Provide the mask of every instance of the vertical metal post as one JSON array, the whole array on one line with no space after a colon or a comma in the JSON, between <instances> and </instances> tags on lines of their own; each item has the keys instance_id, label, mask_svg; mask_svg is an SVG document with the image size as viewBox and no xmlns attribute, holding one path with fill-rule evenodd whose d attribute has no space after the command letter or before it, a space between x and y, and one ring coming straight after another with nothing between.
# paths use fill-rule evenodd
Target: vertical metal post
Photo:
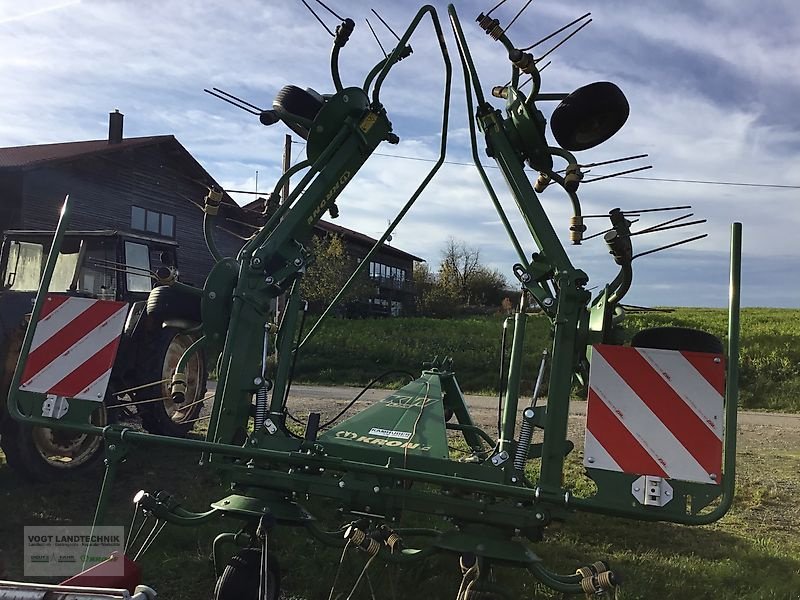
<instances>
[{"instance_id":1,"label":"vertical metal post","mask_svg":"<svg viewBox=\"0 0 800 600\"><path fill-rule=\"evenodd\" d=\"M740 317L741 257L742 231L742 223L734 222L731 227L731 245L729 295L728 350L728 358L726 379L725 410L725 427L724 480L723 484L728 496L732 499L734 491L738 395Z\"/></svg>"},{"instance_id":2,"label":"vertical metal post","mask_svg":"<svg viewBox=\"0 0 800 600\"><path fill-rule=\"evenodd\" d=\"M19 409L19 397L16 393L19 391L25 360L30 352L36 323L37 323L49 288L69 221L70 215L70 208L69 195L66 195L61 209L60 215L38 290L33 306L29 324L24 337L10 387L7 402L8 409L12 418L17 419L24 418Z\"/></svg>"},{"instance_id":3,"label":"vertical metal post","mask_svg":"<svg viewBox=\"0 0 800 600\"><path fill-rule=\"evenodd\" d=\"M571 388L574 375L574 366L578 324L581 315L585 310L584 298L580 297L586 292L577 289L574 279L570 279L569 273L558 277L557 283L559 291L558 306L555 322L554 337L548 389L547 403L539 484L543 491L551 493L560 491L563 482L564 448L567 432Z\"/></svg>"},{"instance_id":4,"label":"vertical metal post","mask_svg":"<svg viewBox=\"0 0 800 600\"><path fill-rule=\"evenodd\" d=\"M98 499L96 506L91 528L90 537L94 535L95 529L103 523L106 510L108 506L118 464L125 456L127 452L127 446L121 441L114 443L110 443L106 442L106 449L104 462L105 466L104 474ZM86 551L83 559L82 570L86 570L89 554L92 547L91 541L87 546Z\"/></svg>"},{"instance_id":5,"label":"vertical metal post","mask_svg":"<svg viewBox=\"0 0 800 600\"><path fill-rule=\"evenodd\" d=\"M509 361L509 368L507 382L507 388L501 421L501 432L499 444L499 451L506 450L510 455L514 452L513 444L517 414L519 394L521 368L524 349L524 341L527 317L523 307L515 314L511 353Z\"/></svg>"},{"instance_id":6,"label":"vertical metal post","mask_svg":"<svg viewBox=\"0 0 800 600\"><path fill-rule=\"evenodd\" d=\"M286 134L285 137L284 147L282 161L282 170L284 174L291 168L291 155L292 139L290 134ZM281 194L281 203L285 202L289 195L290 191L289 179L287 178L284 182Z\"/></svg>"},{"instance_id":7,"label":"vertical metal post","mask_svg":"<svg viewBox=\"0 0 800 600\"><path fill-rule=\"evenodd\" d=\"M282 160L282 171L284 175L291 169L291 160L292 138L290 134L285 134L284 145ZM275 298L274 305L274 313L277 319L282 316L287 304L286 295L283 294ZM290 193L290 178L286 177L283 183L280 200L281 204L285 203ZM276 345L275 352L275 357L277 358L278 349Z\"/></svg>"}]
</instances>

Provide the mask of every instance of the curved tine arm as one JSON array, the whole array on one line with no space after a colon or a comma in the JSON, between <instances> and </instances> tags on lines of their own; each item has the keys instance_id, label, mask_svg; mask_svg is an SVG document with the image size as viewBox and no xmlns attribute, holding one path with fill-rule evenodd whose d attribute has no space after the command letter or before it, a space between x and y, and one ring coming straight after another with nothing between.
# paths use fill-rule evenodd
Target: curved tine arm
<instances>
[{"instance_id":1,"label":"curved tine arm","mask_svg":"<svg viewBox=\"0 0 800 600\"><path fill-rule=\"evenodd\" d=\"M471 79L478 105L481 109L486 103L481 84L464 35L454 4L449 4L448 11L452 28L454 32L465 78L465 83L469 84L469 80ZM469 108L471 123L472 117L472 107ZM471 104L471 94L468 94L469 100Z\"/></svg>"},{"instance_id":2,"label":"curved tine arm","mask_svg":"<svg viewBox=\"0 0 800 600\"><path fill-rule=\"evenodd\" d=\"M373 80L389 61L390 57L386 57L378 62L372 69L368 74L363 85L363 89L368 95L369 91L369 87L371 86Z\"/></svg>"},{"instance_id":3,"label":"curved tine arm","mask_svg":"<svg viewBox=\"0 0 800 600\"><path fill-rule=\"evenodd\" d=\"M349 133L348 128L342 128L324 150L313 164L309 164L309 161L304 161L298 164L287 172L284 177L304 168L311 167L277 211L260 231L247 242L243 246L239 253L238 257L240 261L242 256L252 254L268 237L275 226L282 218L297 198L320 171L319 166L327 163L332 155L338 148ZM283 180L278 180L281 185ZM281 188L276 187L276 191Z\"/></svg>"},{"instance_id":4,"label":"curved tine arm","mask_svg":"<svg viewBox=\"0 0 800 600\"><path fill-rule=\"evenodd\" d=\"M538 580L548 587L552 589L563 593L574 594L582 593L579 576L575 575L569 576L564 576L553 573L541 565L541 563L536 562L530 564L528 567L529 572Z\"/></svg>"},{"instance_id":5,"label":"curved tine arm","mask_svg":"<svg viewBox=\"0 0 800 600\"><path fill-rule=\"evenodd\" d=\"M443 100L440 152L438 159L426 176L380 238L363 258L348 280L320 316L298 346L298 351L313 335L319 326L359 275L369 263L372 256L378 251L410 209L413 204L422 193L445 161L449 120L452 73L452 68L435 11L432 7L425 7L418 14L417 22L426 8L431 10L433 19L441 45L445 68L445 86ZM404 45L406 38L412 30L411 26L397 47ZM380 80L376 85L376 91L380 84Z\"/></svg>"},{"instance_id":6,"label":"curved tine arm","mask_svg":"<svg viewBox=\"0 0 800 600\"><path fill-rule=\"evenodd\" d=\"M379 94L384 80L393 66L398 62L400 55L425 14L430 14L433 25L436 33L443 59L447 67L449 80L450 66L450 62L443 34L436 10L432 5L424 5L417 13L409 26L385 62L378 75L372 95L372 100L375 105L380 105Z\"/></svg>"},{"instance_id":7,"label":"curved tine arm","mask_svg":"<svg viewBox=\"0 0 800 600\"><path fill-rule=\"evenodd\" d=\"M559 174L553 171L547 172L547 173L551 180L560 185L568 195L572 204L573 210L573 215L576 217L581 217L582 211L579 199L576 192L566 190L564 178Z\"/></svg>"},{"instance_id":8,"label":"curved tine arm","mask_svg":"<svg viewBox=\"0 0 800 600\"><path fill-rule=\"evenodd\" d=\"M627 293L632 285L633 275L632 265L629 263L621 265L619 274L610 285L610 289L616 288L610 295L608 301L611 304L618 304Z\"/></svg>"},{"instance_id":9,"label":"curved tine arm","mask_svg":"<svg viewBox=\"0 0 800 600\"><path fill-rule=\"evenodd\" d=\"M343 86L340 75L338 62L341 46L335 43L331 52L331 75L334 86L337 93L343 91Z\"/></svg>"},{"instance_id":10,"label":"curved tine arm","mask_svg":"<svg viewBox=\"0 0 800 600\"><path fill-rule=\"evenodd\" d=\"M496 193L481 163L477 147L477 137L473 112L472 89L471 80L475 87L475 93L480 106L486 105L480 86L480 82L469 52L454 6L450 5L448 9L452 26L456 37L465 85L469 128L473 161L485 186L497 213L522 264L527 268L528 264L527 258L500 203Z\"/></svg>"},{"instance_id":11,"label":"curved tine arm","mask_svg":"<svg viewBox=\"0 0 800 600\"><path fill-rule=\"evenodd\" d=\"M216 219L216 216L205 212L203 220L203 230L204 238L208 250L215 262L219 262L225 258L220 251L216 243L214 232L214 227Z\"/></svg>"}]
</instances>

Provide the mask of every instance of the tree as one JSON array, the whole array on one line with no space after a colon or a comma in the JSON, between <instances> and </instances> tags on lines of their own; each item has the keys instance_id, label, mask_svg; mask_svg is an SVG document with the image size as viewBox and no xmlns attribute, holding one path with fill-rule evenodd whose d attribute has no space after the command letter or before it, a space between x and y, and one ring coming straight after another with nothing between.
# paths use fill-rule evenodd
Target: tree
<instances>
[{"instance_id":1,"label":"tree","mask_svg":"<svg viewBox=\"0 0 800 600\"><path fill-rule=\"evenodd\" d=\"M453 316L458 310L459 304L457 295L450 290L440 284L440 280L436 273L432 272L426 263L415 263L413 273L413 278L416 294L416 308L418 313L425 316L442 317Z\"/></svg>"},{"instance_id":2,"label":"tree","mask_svg":"<svg viewBox=\"0 0 800 600\"><path fill-rule=\"evenodd\" d=\"M313 258L301 282L301 291L304 297L312 306L312 310L320 310L328 305L347 281L358 265L356 259L349 255L343 238L337 234L331 234L321 237L313 237L311 245L311 251ZM363 301L374 293L374 285L370 281L367 273L362 271L339 301L340 313L347 305L359 300Z\"/></svg>"},{"instance_id":3,"label":"tree","mask_svg":"<svg viewBox=\"0 0 800 600\"><path fill-rule=\"evenodd\" d=\"M509 292L506 288L506 280L502 273L480 263L480 250L450 237L443 248L438 272L431 271L427 264L416 264L414 271L414 279L417 295L417 309L420 314L438 317L454 316L466 306L498 307Z\"/></svg>"},{"instance_id":4,"label":"tree","mask_svg":"<svg viewBox=\"0 0 800 600\"><path fill-rule=\"evenodd\" d=\"M506 289L507 282L505 277L500 271L481 265L473 274L468 284L468 288L470 303L483 306L491 306L495 307L501 304L502 300L508 293Z\"/></svg>"},{"instance_id":5,"label":"tree","mask_svg":"<svg viewBox=\"0 0 800 600\"><path fill-rule=\"evenodd\" d=\"M497 306L501 301L506 283L505 277L499 271L481 264L479 249L469 246L464 241L458 241L451 237L448 240L442 253L442 260L439 271L439 284L444 288L459 297L462 304L469 305Z\"/></svg>"}]
</instances>

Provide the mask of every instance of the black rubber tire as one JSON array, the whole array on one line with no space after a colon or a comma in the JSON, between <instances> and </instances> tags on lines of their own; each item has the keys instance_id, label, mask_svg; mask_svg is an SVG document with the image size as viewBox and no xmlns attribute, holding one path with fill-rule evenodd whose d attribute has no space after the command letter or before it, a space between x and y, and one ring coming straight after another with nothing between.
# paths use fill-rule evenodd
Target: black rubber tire
<instances>
[{"instance_id":1,"label":"black rubber tire","mask_svg":"<svg viewBox=\"0 0 800 600\"><path fill-rule=\"evenodd\" d=\"M569 151L581 151L597 146L610 138L623 126L629 115L629 105L622 91L612 82L596 82L577 89L561 102L552 113L550 123L554 137L561 147Z\"/></svg>"},{"instance_id":2,"label":"black rubber tire","mask_svg":"<svg viewBox=\"0 0 800 600\"><path fill-rule=\"evenodd\" d=\"M150 433L175 437L184 437L193 427L195 422L186 422L196 419L202 410L203 403L190 405L200 400L206 394L208 370L204 353L200 350L189 360L186 373L188 389L183 403L176 405L171 399L143 404L138 407L143 427ZM157 385L153 385L134 392L134 400L138 401L171 396L170 379L184 350L197 338L178 329L166 327L159 330L144 352L145 364L140 380L144 382L167 380ZM180 407L187 406L186 410Z\"/></svg>"},{"instance_id":3,"label":"black rubber tire","mask_svg":"<svg viewBox=\"0 0 800 600\"><path fill-rule=\"evenodd\" d=\"M48 428L34 427L9 419L3 425L0 441L8 466L23 478L33 482L45 482L76 477L95 473L104 453L104 445L101 437L76 434L62 430L52 430ZM100 404L92 417L92 423L99 426L108 424L107 412L104 404ZM78 444L79 455L74 457L58 454L56 449L59 444Z\"/></svg>"},{"instance_id":4,"label":"black rubber tire","mask_svg":"<svg viewBox=\"0 0 800 600\"><path fill-rule=\"evenodd\" d=\"M671 350L702 352L718 354L722 354L724 349L722 341L712 334L696 329L677 327L656 327L642 330L636 333L631 340L631 346L638 347Z\"/></svg>"},{"instance_id":5,"label":"black rubber tire","mask_svg":"<svg viewBox=\"0 0 800 600\"><path fill-rule=\"evenodd\" d=\"M260 569L262 552L258 549L252 548L242 550L230 559L222 574L217 581L214 592L214 600L259 600ZM267 590L267 600L278 600L280 593L280 568L277 560L272 553L268 553Z\"/></svg>"},{"instance_id":6,"label":"black rubber tire","mask_svg":"<svg viewBox=\"0 0 800 600\"><path fill-rule=\"evenodd\" d=\"M273 101L273 107L287 113L311 120L313 121L324 104L317 98L305 90L293 85L287 85L280 90ZM309 132L306 128L297 123L285 123L294 131L304 139L307 139Z\"/></svg>"},{"instance_id":7,"label":"black rubber tire","mask_svg":"<svg viewBox=\"0 0 800 600\"><path fill-rule=\"evenodd\" d=\"M181 319L201 323L201 297L171 286L157 286L151 290L147 302L147 315L159 320Z\"/></svg>"}]
</instances>

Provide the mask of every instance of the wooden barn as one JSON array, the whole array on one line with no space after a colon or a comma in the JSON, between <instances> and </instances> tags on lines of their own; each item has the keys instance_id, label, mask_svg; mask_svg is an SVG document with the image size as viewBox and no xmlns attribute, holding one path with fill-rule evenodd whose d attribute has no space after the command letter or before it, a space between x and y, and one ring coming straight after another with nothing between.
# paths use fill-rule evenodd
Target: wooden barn
<instances>
[{"instance_id":1,"label":"wooden barn","mask_svg":"<svg viewBox=\"0 0 800 600\"><path fill-rule=\"evenodd\" d=\"M123 138L123 115L116 111L110 114L108 139L0 148L0 229L55 230L64 196L69 194L72 210L69 230L114 230L136 233L177 242L180 277L183 282L201 286L213 262L204 242L202 226L203 213L200 208L208 188L218 184L173 135ZM251 234L251 229L241 230L236 222L246 220L244 212L226 193L216 238L221 253L235 256L243 242L238 236Z\"/></svg>"},{"instance_id":2,"label":"wooden barn","mask_svg":"<svg viewBox=\"0 0 800 600\"><path fill-rule=\"evenodd\" d=\"M51 231L55 229L64 197L69 193L71 206L70 230L112 230L139 234L178 244L178 266L181 281L201 287L213 263L203 238L203 213L200 207L209 187L220 186L173 135L123 138L123 115L116 111L110 114L108 139L0 148L0 232L15 229ZM370 262L368 273L375 285L374 294L362 300L363 313L378 316L396 316L413 312L415 293L412 281L413 263L424 259L384 244ZM225 193L215 238L220 252L234 257L243 244L242 238L253 234L252 225L260 224L265 201L261 198L241 208ZM314 235L338 234L342 236L351 255L361 260L375 243L373 238L326 221L319 221Z\"/></svg>"}]
</instances>

